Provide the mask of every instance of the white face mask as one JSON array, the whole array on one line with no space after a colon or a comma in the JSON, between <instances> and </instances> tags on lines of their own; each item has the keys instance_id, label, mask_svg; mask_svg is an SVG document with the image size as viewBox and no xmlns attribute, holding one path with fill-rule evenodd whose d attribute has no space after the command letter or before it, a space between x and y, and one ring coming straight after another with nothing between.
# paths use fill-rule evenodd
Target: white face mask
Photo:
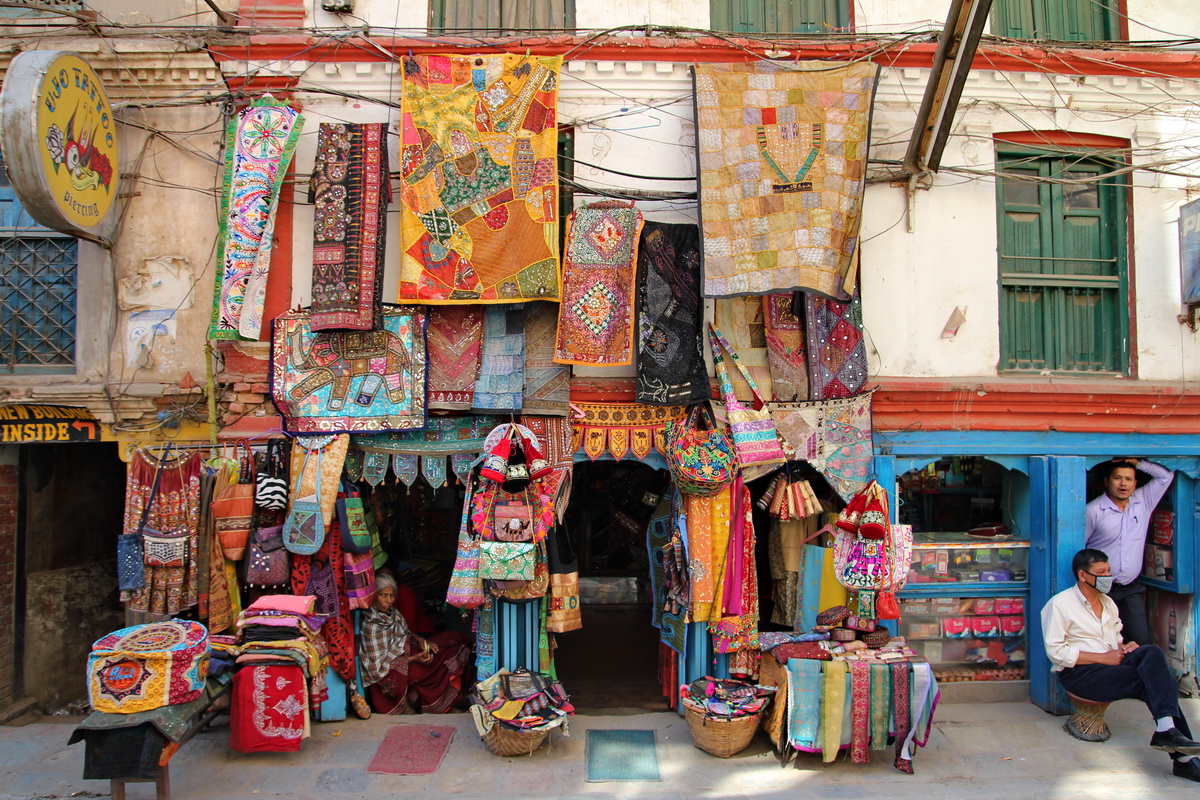
<instances>
[{"instance_id":1,"label":"white face mask","mask_svg":"<svg viewBox=\"0 0 1200 800\"><path fill-rule=\"evenodd\" d=\"M1109 594L1114 582L1114 577L1110 575L1100 576L1088 572L1087 574L1092 576L1095 580L1093 584L1097 591L1103 594Z\"/></svg>"}]
</instances>

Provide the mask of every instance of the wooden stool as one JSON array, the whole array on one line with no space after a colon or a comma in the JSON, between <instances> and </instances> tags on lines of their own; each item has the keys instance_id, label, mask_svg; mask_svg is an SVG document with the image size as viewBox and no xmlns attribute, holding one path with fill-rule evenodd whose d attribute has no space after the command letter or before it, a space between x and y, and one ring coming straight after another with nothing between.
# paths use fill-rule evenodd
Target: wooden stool
<instances>
[{"instance_id":1,"label":"wooden stool","mask_svg":"<svg viewBox=\"0 0 1200 800\"><path fill-rule=\"evenodd\" d=\"M1063 729L1077 739L1089 742L1105 742L1111 737L1111 732L1103 719L1110 702L1096 702L1076 696L1068 692L1067 694L1072 704L1072 712L1068 721L1064 724Z\"/></svg>"}]
</instances>

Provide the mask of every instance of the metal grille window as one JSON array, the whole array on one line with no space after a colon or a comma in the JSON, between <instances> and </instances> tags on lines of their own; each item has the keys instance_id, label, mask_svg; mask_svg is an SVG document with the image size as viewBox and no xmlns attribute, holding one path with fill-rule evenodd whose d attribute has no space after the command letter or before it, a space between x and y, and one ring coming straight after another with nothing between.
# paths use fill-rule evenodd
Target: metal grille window
<instances>
[{"instance_id":1,"label":"metal grille window","mask_svg":"<svg viewBox=\"0 0 1200 800\"><path fill-rule=\"evenodd\" d=\"M744 33L794 33L817 34L850 29L850 0L710 0L710 24L713 30Z\"/></svg>"},{"instance_id":2,"label":"metal grille window","mask_svg":"<svg viewBox=\"0 0 1200 800\"><path fill-rule=\"evenodd\" d=\"M1118 0L994 0L992 30L995 35L1012 38L1086 42L1099 41L1113 41L1119 39Z\"/></svg>"},{"instance_id":3,"label":"metal grille window","mask_svg":"<svg viewBox=\"0 0 1200 800\"><path fill-rule=\"evenodd\" d=\"M1073 156L1035 157L1027 153L1000 152L999 169L1012 177L997 181L1000 306L1001 370L1127 373L1129 364L1129 321L1125 181L1100 175L1111 171L1116 163Z\"/></svg>"},{"instance_id":4,"label":"metal grille window","mask_svg":"<svg viewBox=\"0 0 1200 800\"><path fill-rule=\"evenodd\" d=\"M0 373L53 372L71 372L75 363L78 245L76 239L38 225L24 212L0 164Z\"/></svg>"},{"instance_id":5,"label":"metal grille window","mask_svg":"<svg viewBox=\"0 0 1200 800\"><path fill-rule=\"evenodd\" d=\"M533 30L572 30L575 25L575 0L430 0L430 32L467 31L483 35L504 35L509 33Z\"/></svg>"}]
</instances>

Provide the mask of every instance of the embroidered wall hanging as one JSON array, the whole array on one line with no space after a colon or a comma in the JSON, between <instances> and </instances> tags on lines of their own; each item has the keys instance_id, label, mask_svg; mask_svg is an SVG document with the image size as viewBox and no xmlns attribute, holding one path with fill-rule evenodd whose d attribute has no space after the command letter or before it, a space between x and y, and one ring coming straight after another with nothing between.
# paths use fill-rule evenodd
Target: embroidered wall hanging
<instances>
[{"instance_id":1,"label":"embroidered wall hanging","mask_svg":"<svg viewBox=\"0 0 1200 800\"><path fill-rule=\"evenodd\" d=\"M572 212L567 221L568 230L564 263L564 297L559 308L555 361L560 363L614 366L631 364L633 359L634 285L638 241L643 224L642 214L633 205L617 201L606 201L579 208Z\"/></svg>"},{"instance_id":2,"label":"embroidered wall hanging","mask_svg":"<svg viewBox=\"0 0 1200 800\"><path fill-rule=\"evenodd\" d=\"M583 450L590 459L595 460L607 451L618 461L630 453L638 460L644 459L653 448L663 455L667 452L664 438L666 424L672 421L679 422L686 416L687 408L682 406L651 406L633 403L576 403L583 414L582 418L572 420L573 434L572 452Z\"/></svg>"},{"instance_id":3,"label":"embroidered wall hanging","mask_svg":"<svg viewBox=\"0 0 1200 800\"><path fill-rule=\"evenodd\" d=\"M850 262L858 243L871 110L879 66L865 61L835 68L826 62L781 63L758 61L751 63L698 64L694 67L705 297L715 297L806 290L847 301L853 293Z\"/></svg>"},{"instance_id":4,"label":"embroidered wall hanging","mask_svg":"<svg viewBox=\"0 0 1200 800\"><path fill-rule=\"evenodd\" d=\"M473 409L484 412L518 412L523 402L525 335L523 305L514 305L490 306L485 310L480 371L474 387Z\"/></svg>"},{"instance_id":5,"label":"embroidered wall hanging","mask_svg":"<svg viewBox=\"0 0 1200 800\"><path fill-rule=\"evenodd\" d=\"M717 299L714 304L714 325L726 334L730 345L735 349L742 364L750 373L764 398L773 398L773 388L769 364L764 307L759 297L736 297ZM755 396L739 370L733 370L730 377L735 396L741 401L752 402Z\"/></svg>"},{"instance_id":6,"label":"embroidered wall hanging","mask_svg":"<svg viewBox=\"0 0 1200 800\"><path fill-rule=\"evenodd\" d=\"M861 302L857 297L849 303L842 303L811 295L806 295L806 334L808 351L809 385L810 396L814 401L850 397L861 392L868 378L868 369L861 309Z\"/></svg>"},{"instance_id":7,"label":"embroidered wall hanging","mask_svg":"<svg viewBox=\"0 0 1200 800\"><path fill-rule=\"evenodd\" d=\"M390 197L385 123L322 123L319 127L316 158L312 176L312 189L315 202L312 295L310 327L315 331L338 329L371 330L381 327L383 262L387 207Z\"/></svg>"},{"instance_id":8,"label":"embroidered wall hanging","mask_svg":"<svg viewBox=\"0 0 1200 800\"><path fill-rule=\"evenodd\" d=\"M555 300L562 296L558 266L557 87L561 58L508 55L466 56L417 56L404 59L401 107L401 262L399 299L432 304L457 303L507 303L538 299Z\"/></svg>"},{"instance_id":9,"label":"embroidered wall hanging","mask_svg":"<svg viewBox=\"0 0 1200 800\"><path fill-rule=\"evenodd\" d=\"M852 398L798 403L769 403L768 407L789 459L806 460L825 477L844 500L848 501L869 483L873 474L873 434L871 404L873 391Z\"/></svg>"},{"instance_id":10,"label":"embroidered wall hanging","mask_svg":"<svg viewBox=\"0 0 1200 800\"><path fill-rule=\"evenodd\" d=\"M295 149L304 118L298 111L266 94L230 120L226 130L225 163L219 220L214 301L208 338L221 340L258 339L260 334L275 215L280 189Z\"/></svg>"},{"instance_id":11,"label":"embroidered wall hanging","mask_svg":"<svg viewBox=\"0 0 1200 800\"><path fill-rule=\"evenodd\" d=\"M542 455L552 467L569 467L573 462L574 444L571 420L560 417L532 416L522 416L519 422L534 433L540 445Z\"/></svg>"},{"instance_id":12,"label":"embroidered wall hanging","mask_svg":"<svg viewBox=\"0 0 1200 800\"><path fill-rule=\"evenodd\" d=\"M700 293L699 229L696 225L650 222L644 224L638 252L637 291L637 401L657 405L688 405L708 399L711 394L701 341L702 311Z\"/></svg>"},{"instance_id":13,"label":"embroidered wall hanging","mask_svg":"<svg viewBox=\"0 0 1200 800\"><path fill-rule=\"evenodd\" d=\"M481 453L488 434L498 425L504 422L505 418L489 415L465 415L461 416L430 417L426 428L421 430L395 431L373 434L356 434L351 437L351 447L365 452L427 454Z\"/></svg>"},{"instance_id":14,"label":"embroidered wall hanging","mask_svg":"<svg viewBox=\"0 0 1200 800\"><path fill-rule=\"evenodd\" d=\"M277 317L272 343L272 397L284 420L285 430L296 433L361 432L422 428L426 425L426 311L418 307L395 306L384 309L382 330L365 332L312 332L307 312L290 312Z\"/></svg>"},{"instance_id":15,"label":"embroidered wall hanging","mask_svg":"<svg viewBox=\"0 0 1200 800\"><path fill-rule=\"evenodd\" d=\"M481 356L484 310L483 306L442 306L430 308L427 340L429 355L429 409L434 410L470 410L473 401L474 387L479 374Z\"/></svg>"},{"instance_id":16,"label":"embroidered wall hanging","mask_svg":"<svg viewBox=\"0 0 1200 800\"><path fill-rule=\"evenodd\" d=\"M808 374L803 313L799 317L793 311L798 295L794 293L765 295L762 299L764 311L765 331L768 353L768 363L772 380L772 395L775 400L809 400Z\"/></svg>"},{"instance_id":17,"label":"embroidered wall hanging","mask_svg":"<svg viewBox=\"0 0 1200 800\"><path fill-rule=\"evenodd\" d=\"M554 363L554 348L559 309L557 304L545 302L525 304L525 349L524 382L522 411L527 414L565 416L569 413L571 366Z\"/></svg>"}]
</instances>

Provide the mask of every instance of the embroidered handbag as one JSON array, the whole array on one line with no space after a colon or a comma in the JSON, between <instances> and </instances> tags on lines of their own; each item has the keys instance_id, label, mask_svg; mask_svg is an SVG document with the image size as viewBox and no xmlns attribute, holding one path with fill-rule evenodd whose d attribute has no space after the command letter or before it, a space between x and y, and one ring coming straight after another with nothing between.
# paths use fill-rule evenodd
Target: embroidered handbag
<instances>
[{"instance_id":1,"label":"embroidered handbag","mask_svg":"<svg viewBox=\"0 0 1200 800\"><path fill-rule=\"evenodd\" d=\"M184 566L189 549L190 537L187 533L164 535L157 531L147 528L143 532L144 559L146 566L159 568Z\"/></svg>"},{"instance_id":2,"label":"embroidered handbag","mask_svg":"<svg viewBox=\"0 0 1200 800\"><path fill-rule=\"evenodd\" d=\"M284 444L272 440L267 442L267 451L262 467L257 476L255 487L255 502L259 507L269 511L281 511L286 508L288 496L288 484L284 474L282 449Z\"/></svg>"},{"instance_id":3,"label":"embroidered handbag","mask_svg":"<svg viewBox=\"0 0 1200 800\"><path fill-rule=\"evenodd\" d=\"M320 501L321 493L321 471L318 454L315 493L294 500L284 525L283 538L285 547L291 552L298 555L310 555L317 552L323 545L326 533ZM296 479L297 488L301 485L311 451L305 453L303 465Z\"/></svg>"},{"instance_id":4,"label":"embroidered handbag","mask_svg":"<svg viewBox=\"0 0 1200 800\"><path fill-rule=\"evenodd\" d=\"M534 579L536 571L536 551L533 543L508 542L479 541L479 578L491 580L516 581L529 581Z\"/></svg>"},{"instance_id":5,"label":"embroidered handbag","mask_svg":"<svg viewBox=\"0 0 1200 800\"><path fill-rule=\"evenodd\" d=\"M520 492L527 488L531 480L527 456L521 443L513 441L509 454L505 480L500 484L503 491L510 494ZM513 436L517 435L513 428Z\"/></svg>"},{"instance_id":6,"label":"embroidered handbag","mask_svg":"<svg viewBox=\"0 0 1200 800\"><path fill-rule=\"evenodd\" d=\"M339 612L339 596L333 564L329 561L318 562L313 560L309 578L305 591L305 595L311 595L315 597L314 612L317 616L330 617L337 616ZM338 569L344 568L342 564L337 564Z\"/></svg>"},{"instance_id":7,"label":"embroidered handbag","mask_svg":"<svg viewBox=\"0 0 1200 800\"><path fill-rule=\"evenodd\" d=\"M118 586L121 591L134 591L146 587L145 568L146 564L143 535L152 506L156 499L166 458L169 454L172 446L169 442L156 471L150 494L143 509L136 533L119 535L117 540Z\"/></svg>"},{"instance_id":8,"label":"embroidered handbag","mask_svg":"<svg viewBox=\"0 0 1200 800\"><path fill-rule=\"evenodd\" d=\"M743 367L736 353L715 326L709 324L709 335L713 358L732 434L734 448L741 467L769 467L782 464L786 461L774 424L756 384L749 372ZM752 407L745 406L736 397L722 351L728 352L731 359L749 385L755 397Z\"/></svg>"},{"instance_id":9,"label":"embroidered handbag","mask_svg":"<svg viewBox=\"0 0 1200 800\"><path fill-rule=\"evenodd\" d=\"M249 586L262 588L285 586L290 583L290 555L284 546L282 533L283 525L257 529L248 541L247 554L243 562L245 572L244 579Z\"/></svg>"},{"instance_id":10,"label":"embroidered handbag","mask_svg":"<svg viewBox=\"0 0 1200 800\"><path fill-rule=\"evenodd\" d=\"M528 542L533 540L534 536L533 513L531 505L527 502L516 504L497 504L494 511L495 517L494 535L496 540L510 542Z\"/></svg>"},{"instance_id":11,"label":"embroidered handbag","mask_svg":"<svg viewBox=\"0 0 1200 800\"><path fill-rule=\"evenodd\" d=\"M447 604L463 610L477 608L487 601L484 591L483 581L479 574L479 540L471 536L468 531L469 503L465 503L461 518L456 557L447 592ZM466 493L469 498L472 491L473 476L468 476Z\"/></svg>"},{"instance_id":12,"label":"embroidered handbag","mask_svg":"<svg viewBox=\"0 0 1200 800\"><path fill-rule=\"evenodd\" d=\"M363 501L356 486L348 481L342 481L342 490L339 494L336 506L341 534L343 550L347 553L358 555L371 553L373 542L371 531L367 528Z\"/></svg>"},{"instance_id":13,"label":"embroidered handbag","mask_svg":"<svg viewBox=\"0 0 1200 800\"><path fill-rule=\"evenodd\" d=\"M737 457L724 427L718 426L707 403L700 403L692 406L684 420L667 422L665 433L668 466L674 482L683 493L696 496L707 496L717 493L735 479L737 468Z\"/></svg>"},{"instance_id":14,"label":"embroidered handbag","mask_svg":"<svg viewBox=\"0 0 1200 800\"><path fill-rule=\"evenodd\" d=\"M214 519L216 533L226 558L233 561L242 560L253 522L252 518L255 506L254 457L247 440L239 439L236 446L244 449L240 463L238 482L227 486L211 503L210 510Z\"/></svg>"},{"instance_id":15,"label":"embroidered handbag","mask_svg":"<svg viewBox=\"0 0 1200 800\"><path fill-rule=\"evenodd\" d=\"M343 553L345 576L345 587L350 609L365 609L370 607L376 590L375 570L373 556L369 552L362 554Z\"/></svg>"},{"instance_id":16,"label":"embroidered handbag","mask_svg":"<svg viewBox=\"0 0 1200 800\"><path fill-rule=\"evenodd\" d=\"M550 572L545 543L537 543L536 548L536 559L533 578L529 580L494 580L489 583L489 591L493 597L510 602L524 602L541 599L547 594L550 588Z\"/></svg>"}]
</instances>

